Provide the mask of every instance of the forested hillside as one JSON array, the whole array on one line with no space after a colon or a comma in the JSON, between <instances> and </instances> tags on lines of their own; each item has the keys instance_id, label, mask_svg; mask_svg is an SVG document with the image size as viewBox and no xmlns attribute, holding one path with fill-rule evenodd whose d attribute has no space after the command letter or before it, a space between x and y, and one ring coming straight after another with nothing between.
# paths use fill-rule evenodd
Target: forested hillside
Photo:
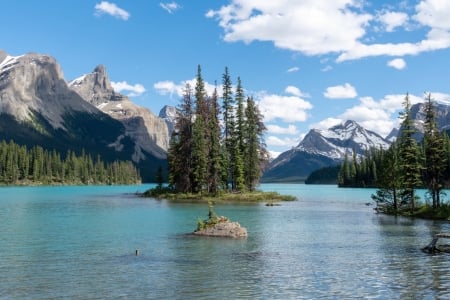
<instances>
[{"instance_id":1,"label":"forested hillside","mask_svg":"<svg viewBox=\"0 0 450 300\"><path fill-rule=\"evenodd\" d=\"M30 148L16 144L13 141L7 142L3 140L0 144L0 184L12 185L25 184L129 184L140 183L140 176L133 164L129 161L115 161L111 163L104 163L99 155L94 159L83 151L78 157L73 151L68 151L63 155L55 151L48 151L39 146L35 146Z\"/></svg>"}]
</instances>

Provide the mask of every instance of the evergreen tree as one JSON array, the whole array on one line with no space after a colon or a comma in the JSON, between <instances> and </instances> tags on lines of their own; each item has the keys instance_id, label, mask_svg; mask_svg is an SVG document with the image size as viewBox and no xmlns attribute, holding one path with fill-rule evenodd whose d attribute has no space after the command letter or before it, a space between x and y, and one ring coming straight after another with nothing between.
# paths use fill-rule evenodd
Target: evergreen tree
<instances>
[{"instance_id":1,"label":"evergreen tree","mask_svg":"<svg viewBox=\"0 0 450 300\"><path fill-rule=\"evenodd\" d=\"M402 182L400 165L398 155L398 150L396 144L397 143L393 143L388 150L384 151L381 161L379 171L379 176L377 182L378 189L375 195L372 195L372 199L377 203L386 204L392 207L396 212L399 207L399 199L401 192Z\"/></svg>"},{"instance_id":2,"label":"evergreen tree","mask_svg":"<svg viewBox=\"0 0 450 300\"><path fill-rule=\"evenodd\" d=\"M259 180L262 174L263 169L268 161L268 155L263 138L264 133L266 129L262 121L262 117L254 101L251 97L248 96L246 106L245 113L247 124L246 123L245 145L244 154L245 168L245 183L248 190L254 191Z\"/></svg>"},{"instance_id":3,"label":"evergreen tree","mask_svg":"<svg viewBox=\"0 0 450 300\"><path fill-rule=\"evenodd\" d=\"M212 96L209 100L209 109L210 113L209 122L209 153L208 176L208 192L215 195L218 191L220 186L221 172L221 158L220 131L219 110L217 89L216 87Z\"/></svg>"},{"instance_id":4,"label":"evergreen tree","mask_svg":"<svg viewBox=\"0 0 450 300\"><path fill-rule=\"evenodd\" d=\"M169 183L179 192L192 192L192 158L193 136L193 125L194 111L192 97L192 89L188 82L185 87L184 94L175 119L174 128L171 139L168 153L169 179Z\"/></svg>"},{"instance_id":5,"label":"evergreen tree","mask_svg":"<svg viewBox=\"0 0 450 300\"><path fill-rule=\"evenodd\" d=\"M207 160L209 156L208 150L209 146L208 144L209 138L208 129L206 125L208 124L209 112L206 103L206 93L201 73L201 67L198 66L196 85L195 89L196 109L196 115L193 127L192 144L192 159L193 177L192 184L194 192L201 192L207 188L207 174L208 162Z\"/></svg>"},{"instance_id":6,"label":"evergreen tree","mask_svg":"<svg viewBox=\"0 0 450 300\"><path fill-rule=\"evenodd\" d=\"M446 159L447 159L444 146L444 141L443 137L437 128L434 105L431 98L431 94L427 94L425 106L426 117L424 127L424 141L425 163L425 176L424 180L432 199L432 206L435 208L440 206L440 195L444 185L444 173L446 165Z\"/></svg>"},{"instance_id":7,"label":"evergreen tree","mask_svg":"<svg viewBox=\"0 0 450 300\"><path fill-rule=\"evenodd\" d=\"M224 127L223 142L224 146L223 153L222 157L223 161L222 165L224 169L223 173L224 175L223 181L223 185L229 190L229 185L232 181L233 168L232 164L232 160L233 146L232 142L234 127L234 102L232 88L232 84L228 69L226 66L222 79L222 90L223 88L222 101L223 121Z\"/></svg>"},{"instance_id":8,"label":"evergreen tree","mask_svg":"<svg viewBox=\"0 0 450 300\"><path fill-rule=\"evenodd\" d=\"M411 117L411 107L408 94L407 93L404 103L404 110L401 114L402 124L399 146L399 160L400 172L403 185L403 200L410 204L411 211L414 211L415 207L415 188L421 185L421 181L420 177L421 171L421 166L418 146L413 136L415 132L413 121Z\"/></svg>"}]
</instances>

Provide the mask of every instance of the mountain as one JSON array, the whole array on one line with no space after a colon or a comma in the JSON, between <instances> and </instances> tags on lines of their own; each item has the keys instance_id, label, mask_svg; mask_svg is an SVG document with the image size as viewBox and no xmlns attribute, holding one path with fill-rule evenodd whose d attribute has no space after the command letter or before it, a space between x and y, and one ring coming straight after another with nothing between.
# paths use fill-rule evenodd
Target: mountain
<instances>
[{"instance_id":1,"label":"mountain","mask_svg":"<svg viewBox=\"0 0 450 300\"><path fill-rule=\"evenodd\" d=\"M99 64L92 73L83 75L69 83L69 87L75 91L85 100L113 118L120 121L126 127L126 134L136 143L137 147L133 156L133 160L137 162L146 158L142 151L150 153L156 157L161 159L165 159L169 143L169 132L165 121L155 115L149 110L139 106L130 101L128 97L115 92L112 86L104 66Z\"/></svg>"},{"instance_id":2,"label":"mountain","mask_svg":"<svg viewBox=\"0 0 450 300\"><path fill-rule=\"evenodd\" d=\"M373 147L387 149L391 143L374 132L365 129L356 122L349 120L344 123L332 127L326 130L312 129L296 147L279 155L276 159L272 161L263 176L262 181L302 181L312 172L318 169L338 164L344 159L346 155L352 155L354 150L358 155L364 155L365 151Z\"/></svg>"},{"instance_id":3,"label":"mountain","mask_svg":"<svg viewBox=\"0 0 450 300\"><path fill-rule=\"evenodd\" d=\"M17 56L11 56L0 50L0 139L13 140L19 144L30 146L39 145L50 150L54 149L63 154L70 150L79 153L83 150L95 157L100 154L105 161L122 160L130 160L136 157L136 149L140 149L140 159L135 161L144 181L150 181L154 179L158 166L163 165L167 162L142 148L133 140L123 123L109 116L82 98L79 93L70 88L65 80L59 64L51 56L33 53Z\"/></svg>"},{"instance_id":4,"label":"mountain","mask_svg":"<svg viewBox=\"0 0 450 300\"><path fill-rule=\"evenodd\" d=\"M435 109L435 113L436 121L437 126L440 131L450 131L450 103L446 102L434 102ZM417 141L421 141L423 137L425 120L426 118L425 103L416 103L411 108L411 117L414 121L414 126L418 132L415 134L415 138Z\"/></svg>"},{"instance_id":5,"label":"mountain","mask_svg":"<svg viewBox=\"0 0 450 300\"><path fill-rule=\"evenodd\" d=\"M175 117L176 119L177 112L177 108L173 106L165 105L160 111L159 113L159 117L165 121L168 127L169 132L169 136L171 134L174 129Z\"/></svg>"}]
</instances>

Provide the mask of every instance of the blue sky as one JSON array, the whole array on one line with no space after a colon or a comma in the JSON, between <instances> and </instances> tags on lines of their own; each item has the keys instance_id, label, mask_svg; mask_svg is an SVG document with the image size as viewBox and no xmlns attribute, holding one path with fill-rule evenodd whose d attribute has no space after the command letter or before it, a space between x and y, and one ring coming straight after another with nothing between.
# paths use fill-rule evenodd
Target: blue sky
<instances>
[{"instance_id":1,"label":"blue sky","mask_svg":"<svg viewBox=\"0 0 450 300\"><path fill-rule=\"evenodd\" d=\"M265 117L265 123L268 128L266 140L269 150L275 153L285 151L296 145L311 128L326 128L348 119L353 119L365 127L385 136L398 124L398 113L405 94L409 92L413 102L421 101L425 92L430 92L437 101L450 101L450 0L410 0L402 1L374 0L287 0L267 1L257 0L175 1L163 2L148 0L75 1L47 0L2 0L0 12L0 48L13 56L34 52L52 55L60 64L67 81L91 72L99 64L104 64L116 90L130 97L137 104L148 108L157 115L164 105L178 105L184 83L195 78L198 63L202 66L203 77L212 89L216 81L220 86L224 69L228 67L234 83L240 77L247 94L254 97Z\"/></svg>"}]
</instances>

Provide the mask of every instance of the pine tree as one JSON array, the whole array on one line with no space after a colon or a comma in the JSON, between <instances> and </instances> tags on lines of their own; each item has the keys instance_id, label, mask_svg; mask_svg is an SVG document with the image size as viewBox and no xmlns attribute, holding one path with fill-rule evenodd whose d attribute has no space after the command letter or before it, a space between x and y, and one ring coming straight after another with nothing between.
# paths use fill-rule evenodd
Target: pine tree
<instances>
[{"instance_id":1,"label":"pine tree","mask_svg":"<svg viewBox=\"0 0 450 300\"><path fill-rule=\"evenodd\" d=\"M413 136L415 132L413 121L411 117L411 107L408 94L407 93L404 103L404 110L401 114L402 124L399 146L399 160L400 172L403 185L403 201L409 202L411 211L414 211L415 207L415 188L421 185L421 181L420 177L421 171L421 166L418 146Z\"/></svg>"},{"instance_id":2,"label":"pine tree","mask_svg":"<svg viewBox=\"0 0 450 300\"><path fill-rule=\"evenodd\" d=\"M196 109L195 119L193 127L192 144L192 159L193 177L192 184L194 192L201 192L207 188L207 174L208 162L207 160L209 156L208 150L209 144L208 146L209 137L207 125L208 124L209 112L206 103L206 93L201 73L201 67L198 65L197 77L195 89Z\"/></svg>"},{"instance_id":3,"label":"pine tree","mask_svg":"<svg viewBox=\"0 0 450 300\"><path fill-rule=\"evenodd\" d=\"M174 187L177 192L192 192L192 171L193 123L194 114L192 96L192 89L188 82L185 87L184 94L174 122L174 130L170 141L170 145L168 153L169 177L169 184Z\"/></svg>"},{"instance_id":4,"label":"pine tree","mask_svg":"<svg viewBox=\"0 0 450 300\"><path fill-rule=\"evenodd\" d=\"M262 121L262 116L259 112L258 108L252 98L248 96L246 105L245 114L247 125L246 123L244 156L245 166L245 182L248 190L254 191L261 176L264 168L268 160L268 155L263 138L264 132L267 130Z\"/></svg>"},{"instance_id":5,"label":"pine tree","mask_svg":"<svg viewBox=\"0 0 450 300\"><path fill-rule=\"evenodd\" d=\"M222 157L223 161L222 165L224 169L222 173L224 176L223 181L223 185L229 190L229 185L232 181L233 168L232 163L232 159L233 147L232 142L234 126L234 102L232 88L232 84L228 69L226 66L222 79L222 87L223 91L222 98L223 124L224 124L223 145L224 145Z\"/></svg>"},{"instance_id":6,"label":"pine tree","mask_svg":"<svg viewBox=\"0 0 450 300\"><path fill-rule=\"evenodd\" d=\"M208 175L208 192L211 194L216 194L218 191L220 186L221 172L221 158L220 131L219 110L217 89L216 87L212 96L209 100L209 109L210 113L209 122L209 152Z\"/></svg>"},{"instance_id":7,"label":"pine tree","mask_svg":"<svg viewBox=\"0 0 450 300\"><path fill-rule=\"evenodd\" d=\"M437 127L435 113L435 108L431 98L431 94L427 94L425 106L426 117L424 127L424 141L425 163L425 176L424 180L427 187L432 198L432 204L433 208L440 207L440 195L444 185L444 173L447 161L444 145L444 139Z\"/></svg>"}]
</instances>

